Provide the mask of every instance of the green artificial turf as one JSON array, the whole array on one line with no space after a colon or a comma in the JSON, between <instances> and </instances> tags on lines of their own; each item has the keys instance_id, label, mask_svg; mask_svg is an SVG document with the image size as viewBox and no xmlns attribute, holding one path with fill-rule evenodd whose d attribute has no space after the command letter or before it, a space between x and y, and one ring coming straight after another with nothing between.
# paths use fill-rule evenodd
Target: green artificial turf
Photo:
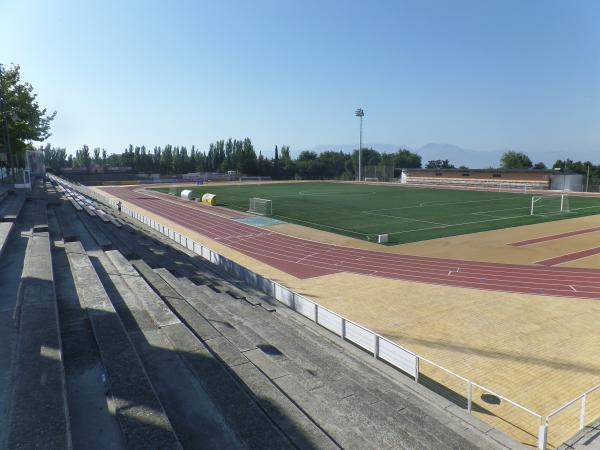
<instances>
[{"instance_id":1,"label":"green artificial turf","mask_svg":"<svg viewBox=\"0 0 600 450\"><path fill-rule=\"evenodd\" d=\"M192 189L196 198L205 193L215 193L219 205L240 211L247 211L250 197L258 197L272 200L273 218L366 240L376 240L377 234L389 234L389 244L396 244L563 219L600 213L600 198L568 196L569 212L560 213L560 196L546 197L536 203L534 216L530 215L532 194L417 188L402 186L370 185L364 184L311 182L307 183L270 183L220 186L208 184ZM155 189L164 192L179 195L183 187Z\"/></svg>"}]
</instances>

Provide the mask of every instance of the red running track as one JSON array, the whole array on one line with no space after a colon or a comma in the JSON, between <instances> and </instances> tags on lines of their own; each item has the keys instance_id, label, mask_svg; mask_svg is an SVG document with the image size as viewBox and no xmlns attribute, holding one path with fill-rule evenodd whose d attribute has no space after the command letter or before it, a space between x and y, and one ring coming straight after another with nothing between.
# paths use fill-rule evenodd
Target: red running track
<instances>
[{"instance_id":1,"label":"red running track","mask_svg":"<svg viewBox=\"0 0 600 450\"><path fill-rule=\"evenodd\" d=\"M103 190L130 203L221 243L239 252L299 278L307 278L342 272L442 285L527 294L600 299L600 269L568 268L478 262L394 254L376 251L349 248L302 239L251 226L221 215L213 214L207 206L188 207L178 204L185 201L154 193L150 194L123 187L103 188ZM231 216L239 217L239 213L231 212Z\"/></svg>"}]
</instances>

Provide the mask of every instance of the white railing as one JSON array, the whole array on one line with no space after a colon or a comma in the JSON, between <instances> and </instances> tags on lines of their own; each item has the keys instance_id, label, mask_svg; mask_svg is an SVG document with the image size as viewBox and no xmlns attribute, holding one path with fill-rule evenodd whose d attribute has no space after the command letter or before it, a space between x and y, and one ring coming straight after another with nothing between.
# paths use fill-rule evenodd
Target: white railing
<instances>
[{"instance_id":1,"label":"white railing","mask_svg":"<svg viewBox=\"0 0 600 450\"><path fill-rule=\"evenodd\" d=\"M465 383L467 411L472 414L473 404L473 386L486 393L491 394L530 415L538 421L537 440L538 449L546 449L550 418L555 416L574 403L581 401L579 424L580 431L585 425L587 396L600 388L599 384L544 416L487 387L477 383L393 342L361 325L354 322L285 287L246 268L228 258L164 225L130 207L122 205L121 212L148 226L210 262L227 270L248 284L271 296L284 305L304 316L331 332L352 343L410 376L418 383L423 361L460 380ZM82 185L76 185L51 175L52 179L63 185L67 186L115 209L118 202Z\"/></svg>"},{"instance_id":2,"label":"white railing","mask_svg":"<svg viewBox=\"0 0 600 450\"><path fill-rule=\"evenodd\" d=\"M578 431L582 431L587 423L588 423L592 420L586 420L586 416L588 405L588 397L593 393L600 390L600 384L599 384L591 388L547 414L544 421L544 424L548 429L550 425L550 419L557 416L571 406L580 401L578 417Z\"/></svg>"}]
</instances>

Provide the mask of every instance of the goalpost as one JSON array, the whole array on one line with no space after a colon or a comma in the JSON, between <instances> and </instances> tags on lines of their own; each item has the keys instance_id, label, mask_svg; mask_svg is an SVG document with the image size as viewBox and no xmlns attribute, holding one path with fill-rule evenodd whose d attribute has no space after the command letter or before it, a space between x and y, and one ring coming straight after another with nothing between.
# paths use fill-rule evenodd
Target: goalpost
<instances>
[{"instance_id":1,"label":"goalpost","mask_svg":"<svg viewBox=\"0 0 600 450\"><path fill-rule=\"evenodd\" d=\"M569 195L561 194L560 196L556 195L536 196L532 196L531 200L530 215L534 215L536 214L540 215L562 213L570 211L569 202Z\"/></svg>"},{"instance_id":2,"label":"goalpost","mask_svg":"<svg viewBox=\"0 0 600 450\"><path fill-rule=\"evenodd\" d=\"M249 198L249 207L248 212L255 214L266 216L272 215L272 200L268 199L258 198Z\"/></svg>"}]
</instances>

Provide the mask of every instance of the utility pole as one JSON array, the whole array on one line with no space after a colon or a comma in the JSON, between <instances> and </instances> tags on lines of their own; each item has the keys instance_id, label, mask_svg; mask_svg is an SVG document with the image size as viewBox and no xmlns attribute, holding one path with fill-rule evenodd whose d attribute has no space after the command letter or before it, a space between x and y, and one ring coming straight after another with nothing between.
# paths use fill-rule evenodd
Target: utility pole
<instances>
[{"instance_id":1,"label":"utility pole","mask_svg":"<svg viewBox=\"0 0 600 450\"><path fill-rule=\"evenodd\" d=\"M364 114L364 112L362 108L358 108L355 112L355 116L359 117L360 121L359 150L359 165L358 182L362 181L362 126Z\"/></svg>"},{"instance_id":2,"label":"utility pole","mask_svg":"<svg viewBox=\"0 0 600 450\"><path fill-rule=\"evenodd\" d=\"M4 126L4 139L5 147L7 151L7 165L9 166L12 180L13 184L15 182L14 175L14 168L12 162L12 156L11 147L8 128L8 111L5 111L5 103L2 86L3 84L3 72L4 70L2 64L0 64L0 118L2 119Z\"/></svg>"}]
</instances>

